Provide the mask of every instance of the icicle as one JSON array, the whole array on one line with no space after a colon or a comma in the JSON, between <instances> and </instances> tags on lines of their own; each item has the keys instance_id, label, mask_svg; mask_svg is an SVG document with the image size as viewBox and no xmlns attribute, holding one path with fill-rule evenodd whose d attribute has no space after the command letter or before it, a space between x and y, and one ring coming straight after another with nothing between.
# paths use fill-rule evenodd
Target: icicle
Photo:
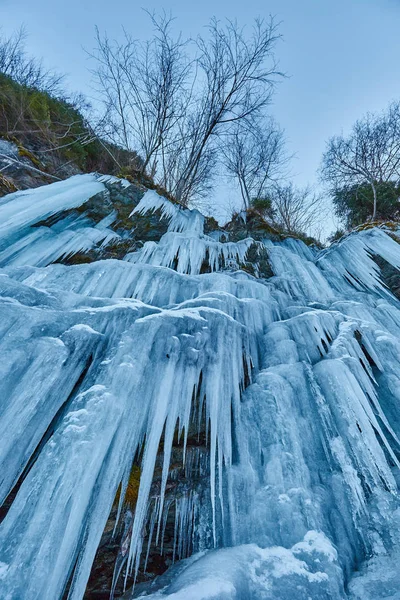
<instances>
[{"instance_id":1,"label":"icicle","mask_svg":"<svg viewBox=\"0 0 400 600\"><path fill-rule=\"evenodd\" d=\"M158 243L151 241L145 243L142 249L136 252L127 254L124 260L135 263L140 263L173 268L179 273L195 275L199 274L203 265L207 261L211 271L218 271L231 260L243 263L250 247L256 243L250 238L235 243L231 242L222 243L204 235L195 235L188 233L179 233L167 232Z\"/></svg>"},{"instance_id":2,"label":"icicle","mask_svg":"<svg viewBox=\"0 0 400 600\"><path fill-rule=\"evenodd\" d=\"M111 214L97 226L89 227L85 217L66 217L56 229L30 226L49 216L82 204L89 195L103 191L108 180L93 175L4 199L0 211L9 227L0 238L2 257L10 266L0 272L0 380L1 494L15 496L0 528L0 596L14 600L59 600L70 576L69 600L81 600L96 551L118 489L121 495L116 519L121 518L123 496L133 460L140 456L141 477L134 517L127 520L112 587L125 567L125 579L149 561L154 544L166 555L166 535L174 511L173 560L201 551L167 574L154 598L300 598L346 598L343 583L367 555L400 555L398 478L400 443L400 314L398 302L383 285L373 255L380 256L394 267L400 268L399 245L379 229L351 235L321 253L295 240L264 242L275 276L261 282L243 272L200 273L205 257L214 272L231 261L243 262L253 241L227 242L202 233L203 217L149 192L133 212L142 214L158 211L169 221L169 232L157 243L148 244L127 261L108 260L69 267L57 264L44 268L35 267L94 244L107 243L115 215ZM176 433L183 463L170 472ZM192 447L191 438L206 441L206 447ZM161 477L155 490L154 473L161 465Z\"/></svg>"},{"instance_id":3,"label":"icicle","mask_svg":"<svg viewBox=\"0 0 400 600\"><path fill-rule=\"evenodd\" d=\"M16 192L7 196L6 201L0 204L0 242L5 239L9 240L14 235L25 228L62 211L80 206L90 198L100 192L104 192L106 187L97 179L96 175L76 175L64 181L29 190Z\"/></svg>"},{"instance_id":4,"label":"icicle","mask_svg":"<svg viewBox=\"0 0 400 600\"><path fill-rule=\"evenodd\" d=\"M354 288L361 291L377 291L384 296L390 295L380 279L380 269L373 259L373 255L380 256L396 268L400 269L399 245L382 230L377 228L353 233L330 247L317 258L317 265L337 289L343 290L346 281Z\"/></svg>"},{"instance_id":5,"label":"icicle","mask_svg":"<svg viewBox=\"0 0 400 600\"><path fill-rule=\"evenodd\" d=\"M146 215L144 214L160 211L162 216L170 221L168 230L172 232L180 232L200 234L203 233L204 221L203 215L198 210L190 210L178 204L174 204L167 199L159 195L154 191L148 190L130 216L134 214Z\"/></svg>"}]
</instances>

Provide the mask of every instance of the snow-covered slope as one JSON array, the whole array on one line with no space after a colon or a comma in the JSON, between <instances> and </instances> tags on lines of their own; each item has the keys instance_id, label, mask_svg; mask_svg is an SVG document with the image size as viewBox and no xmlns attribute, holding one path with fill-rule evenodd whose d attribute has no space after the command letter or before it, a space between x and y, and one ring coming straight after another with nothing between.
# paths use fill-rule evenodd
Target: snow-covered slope
<instances>
[{"instance_id":1,"label":"snow-covered slope","mask_svg":"<svg viewBox=\"0 0 400 600\"><path fill-rule=\"evenodd\" d=\"M67 584L69 599L82 599L96 550L119 488L119 517L126 525L115 574L139 570L154 538L161 548L168 515L175 511L174 556L183 559L146 589L153 599L229 600L268 599L320 600L398 598L400 577L395 566L400 556L400 499L398 494L400 443L400 304L383 282L374 255L399 269L400 245L379 228L350 235L319 254L298 240L222 242L203 233L203 217L196 211L186 211L149 192L135 209L135 214L156 213L169 221L169 231L157 242L149 242L123 260L103 260L77 265L50 264L65 255L115 236L111 216L97 230L90 221L58 221L51 236L41 220L85 203L92 195L105 192L104 181L94 174L3 198L0 207L0 298L0 496L10 507L0 527L0 597L5 600L61 600ZM186 471L207 474L193 486L182 485L176 497L168 495L173 449L197 435L205 437L206 456L183 450ZM233 267L243 262L250 247L266 251L274 276L259 280ZM140 465L140 482L134 516L123 502L133 463ZM151 483L160 452L162 476L156 494Z\"/></svg>"}]
</instances>

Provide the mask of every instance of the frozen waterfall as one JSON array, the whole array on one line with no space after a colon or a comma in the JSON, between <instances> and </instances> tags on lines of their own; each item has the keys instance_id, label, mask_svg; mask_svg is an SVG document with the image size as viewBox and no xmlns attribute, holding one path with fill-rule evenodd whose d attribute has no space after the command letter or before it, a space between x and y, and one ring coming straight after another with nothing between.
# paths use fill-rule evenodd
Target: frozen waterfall
<instances>
[{"instance_id":1,"label":"frozen waterfall","mask_svg":"<svg viewBox=\"0 0 400 600\"><path fill-rule=\"evenodd\" d=\"M204 233L204 218L148 191L133 211L135 215L152 214L168 222L168 232L123 257L72 265L61 264L62 258L84 250L103 247L121 237L112 206L97 224L84 213L64 213L82 207L91 197L107 197L107 185L120 185L118 181L88 174L37 189L8 195L0 201L0 388L0 496L5 508L0 529L0 596L1 600L82 600L104 527L114 506L117 513L115 529L124 527L113 586L145 569L151 546L157 544L162 553L168 519L174 516L173 565L144 590L137 586L124 596L177 600L374 600L400 597L400 496L400 303L386 285L376 256L395 269L400 269L400 244L381 227L352 233L322 252L306 246L299 239L222 241ZM256 278L240 269L250 250L266 252L273 274L269 279ZM124 497L131 484L133 464L141 474L134 506L127 507ZM153 483L155 468L160 472L158 488Z\"/></svg>"}]
</instances>

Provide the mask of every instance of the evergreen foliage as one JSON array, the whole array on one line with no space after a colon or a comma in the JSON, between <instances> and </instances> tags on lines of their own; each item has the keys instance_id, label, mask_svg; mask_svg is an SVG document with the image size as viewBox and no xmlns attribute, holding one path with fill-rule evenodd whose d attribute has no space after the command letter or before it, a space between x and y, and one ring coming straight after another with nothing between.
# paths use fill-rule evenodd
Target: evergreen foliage
<instances>
[{"instance_id":1,"label":"evergreen foliage","mask_svg":"<svg viewBox=\"0 0 400 600\"><path fill-rule=\"evenodd\" d=\"M338 217L342 219L348 228L351 228L367 221L373 211L374 199L372 188L368 182L359 185L345 186L336 190L333 196L333 203L335 211ZM400 187L398 183L393 181L376 183L377 197L378 198L376 219L385 221L390 220L395 220L400 218Z\"/></svg>"}]
</instances>

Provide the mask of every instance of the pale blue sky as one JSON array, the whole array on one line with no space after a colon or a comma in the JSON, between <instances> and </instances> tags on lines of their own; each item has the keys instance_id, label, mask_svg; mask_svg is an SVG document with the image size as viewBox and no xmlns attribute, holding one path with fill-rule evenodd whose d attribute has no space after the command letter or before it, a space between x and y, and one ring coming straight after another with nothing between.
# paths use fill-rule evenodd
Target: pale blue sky
<instances>
[{"instance_id":1,"label":"pale blue sky","mask_svg":"<svg viewBox=\"0 0 400 600\"><path fill-rule=\"evenodd\" d=\"M177 18L176 25L188 36L195 36L212 16L235 18L242 24L250 23L254 17L274 14L280 22L284 40L276 47L280 66L290 77L279 85L271 111L286 131L290 150L298 155L293 164L294 179L300 184L316 182L316 173L326 139L342 130L346 131L357 118L367 111L382 110L389 101L400 97L400 0L229 0L199 0L192 2L185 0L153 0L147 4L141 0L0 0L0 24L4 32L10 33L24 23L29 31L28 48L34 55L43 56L46 64L68 73L70 88L90 94L90 77L87 71L88 61L81 46L91 49L95 24L108 32L111 37L119 36L121 24L136 37L143 37L151 33L148 18L140 8L171 11Z\"/></svg>"}]
</instances>

